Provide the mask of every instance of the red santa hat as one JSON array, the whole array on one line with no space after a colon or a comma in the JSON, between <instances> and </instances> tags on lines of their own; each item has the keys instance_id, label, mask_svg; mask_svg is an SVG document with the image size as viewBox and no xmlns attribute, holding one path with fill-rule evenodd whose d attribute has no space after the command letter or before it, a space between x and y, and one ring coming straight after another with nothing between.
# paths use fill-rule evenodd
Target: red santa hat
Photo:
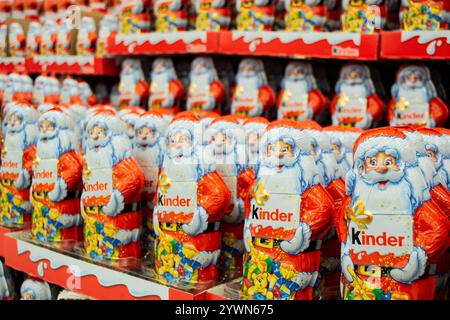
<instances>
[{"instance_id":1,"label":"red santa hat","mask_svg":"<svg viewBox=\"0 0 450 320\"><path fill-rule=\"evenodd\" d=\"M277 120L270 123L267 127L261 139L260 145L263 146L263 152L265 152L267 145L276 141L281 140L288 142L293 140L294 144L294 152L297 157L300 153L304 154L311 155L311 148L312 140L309 134L306 133L301 126L297 122L293 120L284 119L282 120Z\"/></svg>"},{"instance_id":2,"label":"red santa hat","mask_svg":"<svg viewBox=\"0 0 450 320\"><path fill-rule=\"evenodd\" d=\"M355 166L358 168L363 165L365 158L368 157L373 156L380 152L386 152L386 153L396 157L398 161L402 162L406 165L413 165L417 163L416 150L412 145L406 134L405 134L399 129L392 127L385 127L381 128L371 129L364 132L356 141L353 150Z\"/></svg>"},{"instance_id":3,"label":"red santa hat","mask_svg":"<svg viewBox=\"0 0 450 320\"><path fill-rule=\"evenodd\" d=\"M12 104L10 108L9 109L9 113L15 113L21 116L24 122L31 124L32 124L37 122L39 117L39 113L35 110L32 104L27 101L22 100L24 101L17 101L16 103Z\"/></svg>"},{"instance_id":4,"label":"red santa hat","mask_svg":"<svg viewBox=\"0 0 450 320\"><path fill-rule=\"evenodd\" d=\"M26 293L30 294L34 299L35 300L51 300L51 292L50 287L48 283L39 279L31 278L29 278L23 282L21 288L21 294L23 297L24 293Z\"/></svg>"},{"instance_id":5,"label":"red santa hat","mask_svg":"<svg viewBox=\"0 0 450 320\"><path fill-rule=\"evenodd\" d=\"M298 121L298 123L299 127L303 128L307 133L311 135L311 137L317 141L317 147L320 149L315 151L317 152L326 151L331 151L331 143L329 138L327 134L322 131L322 128L316 121L312 120L301 120L303 121Z\"/></svg>"},{"instance_id":6,"label":"red santa hat","mask_svg":"<svg viewBox=\"0 0 450 320\"><path fill-rule=\"evenodd\" d=\"M126 114L133 114L140 115L144 113L145 111L144 109L138 106L130 106L122 108L117 112L117 113L120 118L121 118Z\"/></svg>"},{"instance_id":7,"label":"red santa hat","mask_svg":"<svg viewBox=\"0 0 450 320\"><path fill-rule=\"evenodd\" d=\"M429 128L421 128L416 130L422 135L425 145L426 150L431 147L435 153L439 156L439 154L442 156L448 155L450 152L450 145L446 138L437 130Z\"/></svg>"},{"instance_id":8,"label":"red santa hat","mask_svg":"<svg viewBox=\"0 0 450 320\"><path fill-rule=\"evenodd\" d=\"M202 144L202 128L200 123L198 119L195 114L189 111L184 111L175 115L171 121L168 127L166 137L170 136L176 132L186 132L191 136L191 140L193 144Z\"/></svg>"},{"instance_id":9,"label":"red santa hat","mask_svg":"<svg viewBox=\"0 0 450 320\"><path fill-rule=\"evenodd\" d=\"M396 126L395 128L406 134L415 149L417 153L421 154L425 154L426 153L425 144L423 137L420 133L413 128L409 126Z\"/></svg>"},{"instance_id":10,"label":"red santa hat","mask_svg":"<svg viewBox=\"0 0 450 320\"><path fill-rule=\"evenodd\" d=\"M93 126L98 125L104 127L111 135L115 135L126 134L126 127L124 122L118 117L114 111L107 109L98 109L93 113L88 121L86 128L86 131L89 131Z\"/></svg>"},{"instance_id":11,"label":"red santa hat","mask_svg":"<svg viewBox=\"0 0 450 320\"><path fill-rule=\"evenodd\" d=\"M247 119L243 124L243 127L246 133L247 134L251 132L255 132L255 131L259 134L257 135L262 135L265 130L269 124L270 123L266 118L262 117L253 117L255 118L251 118Z\"/></svg>"},{"instance_id":12,"label":"red santa hat","mask_svg":"<svg viewBox=\"0 0 450 320\"><path fill-rule=\"evenodd\" d=\"M350 151L353 150L353 147L356 139L358 135L364 131L359 131L352 129L344 128L337 126L328 126L323 128L323 131L328 134L329 137L332 143L337 143L342 145L345 149Z\"/></svg>"},{"instance_id":13,"label":"red santa hat","mask_svg":"<svg viewBox=\"0 0 450 320\"><path fill-rule=\"evenodd\" d=\"M205 134L205 138L208 142L216 134L222 131L226 132L227 135L231 134L235 138L237 143L241 144L245 143L245 134L237 119L232 115L228 115L217 118L212 121Z\"/></svg>"},{"instance_id":14,"label":"red santa hat","mask_svg":"<svg viewBox=\"0 0 450 320\"><path fill-rule=\"evenodd\" d=\"M165 133L167 129L169 123L168 123L167 119L165 119L161 113L155 110L151 110L153 111L148 111L140 115L136 122L135 127L136 130L144 126L149 126L151 127L163 136L164 136Z\"/></svg>"},{"instance_id":15,"label":"red santa hat","mask_svg":"<svg viewBox=\"0 0 450 320\"><path fill-rule=\"evenodd\" d=\"M72 125L70 121L69 115L60 107L56 106L52 108L43 113L39 119L39 121L47 120L53 122L57 128L64 129L69 129Z\"/></svg>"}]
</instances>

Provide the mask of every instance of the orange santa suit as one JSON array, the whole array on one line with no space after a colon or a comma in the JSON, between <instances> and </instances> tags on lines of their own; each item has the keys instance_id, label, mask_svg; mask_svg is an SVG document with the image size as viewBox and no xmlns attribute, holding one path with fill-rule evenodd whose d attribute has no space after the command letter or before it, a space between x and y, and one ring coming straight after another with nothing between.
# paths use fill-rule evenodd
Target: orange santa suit
<instances>
[{"instance_id":1,"label":"orange santa suit","mask_svg":"<svg viewBox=\"0 0 450 320\"><path fill-rule=\"evenodd\" d=\"M150 94L148 106L150 110L157 110L169 118L171 117L179 111L179 102L184 92L183 84L178 79L175 69L173 65L173 61L169 58L157 58L153 63L151 75Z\"/></svg>"},{"instance_id":2,"label":"orange santa suit","mask_svg":"<svg viewBox=\"0 0 450 320\"><path fill-rule=\"evenodd\" d=\"M257 59L251 59L247 58L242 60L239 65L239 69L236 78L236 86L231 91L231 113L247 117L256 117L261 116L273 107L275 100L275 95L271 87L267 83L263 62Z\"/></svg>"},{"instance_id":3,"label":"orange santa suit","mask_svg":"<svg viewBox=\"0 0 450 320\"><path fill-rule=\"evenodd\" d=\"M217 281L219 275L217 264L221 248L221 240L220 223L230 204L230 192L221 176L216 172L213 164L207 164L201 154L202 147L201 126L194 114L187 112L176 115L170 124L166 135L168 144L166 148L157 190L157 204L154 210L153 222L156 234L155 251L155 265L157 274L168 283L189 283L193 285L207 281Z\"/></svg>"},{"instance_id":4,"label":"orange santa suit","mask_svg":"<svg viewBox=\"0 0 450 320\"><path fill-rule=\"evenodd\" d=\"M119 107L121 108L125 106L144 106L146 99L147 101L149 87L143 73L140 60L136 59L125 59L122 63L122 67L120 75L120 80L118 88L119 94Z\"/></svg>"},{"instance_id":5,"label":"orange santa suit","mask_svg":"<svg viewBox=\"0 0 450 320\"><path fill-rule=\"evenodd\" d=\"M335 87L335 95L330 104L330 112L332 116L332 124L344 127L355 127L363 129L369 128L380 120L383 114L385 106L384 103L376 93L371 77L370 70L366 65L353 63L344 66L341 70L339 79Z\"/></svg>"},{"instance_id":6,"label":"orange santa suit","mask_svg":"<svg viewBox=\"0 0 450 320\"><path fill-rule=\"evenodd\" d=\"M131 156L131 144L126 134L125 125L113 111L105 109L96 111L87 123L86 132L87 138L85 142L85 159L83 177L83 192L81 198L82 212L84 220L84 241L86 254L95 259L101 258L112 259L127 259L140 258L140 247L139 242L142 219L140 207L141 194L144 183L144 175L139 165Z\"/></svg>"},{"instance_id":7,"label":"orange santa suit","mask_svg":"<svg viewBox=\"0 0 450 320\"><path fill-rule=\"evenodd\" d=\"M397 74L397 79L391 90L392 97L388 107L388 121L391 126L403 126L407 125L415 128L424 126L433 128L442 126L447 119L449 114L448 107L437 95L435 87L431 79L430 72L427 67L420 65L408 65L400 68Z\"/></svg>"},{"instance_id":8,"label":"orange santa suit","mask_svg":"<svg viewBox=\"0 0 450 320\"><path fill-rule=\"evenodd\" d=\"M311 64L304 62L290 62L286 68L285 75L281 83L281 89L278 95L277 102L278 113L277 118L280 119L285 119L300 120L311 119L320 114L325 107L327 102L327 100L320 90L317 88L311 65Z\"/></svg>"},{"instance_id":9,"label":"orange santa suit","mask_svg":"<svg viewBox=\"0 0 450 320\"><path fill-rule=\"evenodd\" d=\"M32 172L32 165L36 152L37 124L38 114L31 105L25 102L18 102L9 105L6 122L4 147L2 151L2 160L0 172L1 186L1 195L0 202L1 206L0 217L0 223L8 225L22 225L31 221L31 205L29 197L29 190L31 182Z\"/></svg>"},{"instance_id":10,"label":"orange santa suit","mask_svg":"<svg viewBox=\"0 0 450 320\"><path fill-rule=\"evenodd\" d=\"M349 300L367 299L374 300L388 300L392 299L421 300L432 299L434 294L434 277L430 275L429 265L436 263L441 255L447 249L449 228L447 217L431 199L426 181L417 164L416 149L404 133L394 128L380 128L367 131L357 139L354 149L354 167L346 176L346 191L347 197L339 212L336 226L341 243L342 297ZM376 174L383 173L382 177Z\"/></svg>"},{"instance_id":11,"label":"orange santa suit","mask_svg":"<svg viewBox=\"0 0 450 320\"><path fill-rule=\"evenodd\" d=\"M49 241L80 240L82 236L82 221L80 213L80 205L79 196L81 192L82 166L81 159L76 151L77 146L73 141L72 137L74 133L70 128L68 115L60 108L54 107L42 114L39 120L39 136L37 144L37 151L33 166L33 180L31 188L31 199L33 207L32 218L32 235L42 241Z\"/></svg>"},{"instance_id":12,"label":"orange santa suit","mask_svg":"<svg viewBox=\"0 0 450 320\"><path fill-rule=\"evenodd\" d=\"M219 114L221 113L220 107L225 98L225 88L223 84L219 79L212 59L208 57L198 57L192 61L189 77L190 84L187 96L187 109L195 113L199 118L203 112L215 112Z\"/></svg>"},{"instance_id":13,"label":"orange santa suit","mask_svg":"<svg viewBox=\"0 0 450 320\"><path fill-rule=\"evenodd\" d=\"M244 241L246 252L244 259L243 282L242 292L245 297L256 299L294 299L311 300L320 265L320 248L323 237L327 234L333 222L334 210L333 200L319 182L318 170L311 152L311 137L293 120L277 120L270 124L263 135L260 145L261 159L254 183L252 185L250 204L247 208L244 232Z\"/></svg>"}]
</instances>

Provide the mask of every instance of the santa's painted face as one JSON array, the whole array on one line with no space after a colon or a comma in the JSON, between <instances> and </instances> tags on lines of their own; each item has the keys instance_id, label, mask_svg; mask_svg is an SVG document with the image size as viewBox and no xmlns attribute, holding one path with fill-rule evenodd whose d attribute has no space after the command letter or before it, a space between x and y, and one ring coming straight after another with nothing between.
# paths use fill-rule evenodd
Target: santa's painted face
<instances>
[{"instance_id":1,"label":"santa's painted face","mask_svg":"<svg viewBox=\"0 0 450 320\"><path fill-rule=\"evenodd\" d=\"M89 131L89 147L92 148L98 148L105 145L108 142L107 131L103 126L98 125L94 125Z\"/></svg>"},{"instance_id":2,"label":"santa's painted face","mask_svg":"<svg viewBox=\"0 0 450 320\"><path fill-rule=\"evenodd\" d=\"M360 173L365 181L370 184L376 184L378 188L383 190L386 189L391 182L398 182L403 176L403 172L397 163L397 158L394 156L382 151L373 156L366 157L364 161L364 169L360 167Z\"/></svg>"},{"instance_id":3,"label":"santa's painted face","mask_svg":"<svg viewBox=\"0 0 450 320\"><path fill-rule=\"evenodd\" d=\"M247 138L247 143L251 152L253 153L257 153L259 149L259 144L260 138L257 132L255 131L248 133Z\"/></svg>"},{"instance_id":4,"label":"santa's painted face","mask_svg":"<svg viewBox=\"0 0 450 320\"><path fill-rule=\"evenodd\" d=\"M208 66L204 60L197 60L193 65L193 66L192 70L193 74L198 75L204 74L204 73L208 72Z\"/></svg>"},{"instance_id":5,"label":"santa's painted face","mask_svg":"<svg viewBox=\"0 0 450 320\"><path fill-rule=\"evenodd\" d=\"M340 158L341 156L341 146L335 143L333 143L331 144L333 152L337 158Z\"/></svg>"},{"instance_id":6,"label":"santa's painted face","mask_svg":"<svg viewBox=\"0 0 450 320\"><path fill-rule=\"evenodd\" d=\"M412 71L404 76L404 80L402 85L412 89L418 88L422 88L424 85L424 78L422 74L417 69L416 71Z\"/></svg>"},{"instance_id":7,"label":"santa's painted face","mask_svg":"<svg viewBox=\"0 0 450 320\"><path fill-rule=\"evenodd\" d=\"M148 126L141 126L136 132L136 143L142 147L145 147L153 145L156 141L156 137L155 130L152 128Z\"/></svg>"},{"instance_id":8,"label":"santa's painted face","mask_svg":"<svg viewBox=\"0 0 450 320\"><path fill-rule=\"evenodd\" d=\"M15 114L11 114L8 118L7 124L7 128L8 132L13 133L17 132L21 130L23 126L23 122L21 117L19 115Z\"/></svg>"},{"instance_id":9,"label":"santa's painted face","mask_svg":"<svg viewBox=\"0 0 450 320\"><path fill-rule=\"evenodd\" d=\"M270 167L275 168L280 173L284 168L284 167L292 165L295 161L294 152L293 150L294 148L292 143L280 139L274 142L268 143L266 149L267 147L267 157L263 162Z\"/></svg>"},{"instance_id":10,"label":"santa's painted face","mask_svg":"<svg viewBox=\"0 0 450 320\"><path fill-rule=\"evenodd\" d=\"M255 65L252 63L248 62L241 65L240 70L240 75L246 78L250 78L256 76L257 74Z\"/></svg>"},{"instance_id":11,"label":"santa's painted face","mask_svg":"<svg viewBox=\"0 0 450 320\"><path fill-rule=\"evenodd\" d=\"M163 61L158 61L154 63L152 71L155 74L160 74L165 73L168 68L165 62Z\"/></svg>"},{"instance_id":12,"label":"santa's painted face","mask_svg":"<svg viewBox=\"0 0 450 320\"><path fill-rule=\"evenodd\" d=\"M56 133L55 126L54 122L49 120L50 119L43 119L43 120L39 122L39 136L41 140L46 141L55 137Z\"/></svg>"},{"instance_id":13,"label":"santa's painted face","mask_svg":"<svg viewBox=\"0 0 450 320\"><path fill-rule=\"evenodd\" d=\"M354 67L347 71L344 76L344 81L350 84L359 84L363 82L363 72L361 68L358 68Z\"/></svg>"},{"instance_id":14,"label":"santa's painted face","mask_svg":"<svg viewBox=\"0 0 450 320\"><path fill-rule=\"evenodd\" d=\"M35 300L34 296L31 292L27 291L25 291L21 293L21 300Z\"/></svg>"},{"instance_id":15,"label":"santa's painted face","mask_svg":"<svg viewBox=\"0 0 450 320\"><path fill-rule=\"evenodd\" d=\"M213 135L209 144L212 145L215 154L218 155L228 154L232 152L233 148L233 143L232 138L224 132L220 131Z\"/></svg>"},{"instance_id":16,"label":"santa's painted face","mask_svg":"<svg viewBox=\"0 0 450 320\"><path fill-rule=\"evenodd\" d=\"M437 163L438 162L435 151L430 148L427 148L427 154L430 159L435 163Z\"/></svg>"},{"instance_id":17,"label":"santa's painted face","mask_svg":"<svg viewBox=\"0 0 450 320\"><path fill-rule=\"evenodd\" d=\"M296 81L304 80L306 76L306 71L303 66L299 65L291 65L293 66L289 66L287 72L287 77L289 80Z\"/></svg>"},{"instance_id":18,"label":"santa's painted face","mask_svg":"<svg viewBox=\"0 0 450 320\"><path fill-rule=\"evenodd\" d=\"M135 134L135 132L134 123L133 123L130 121L124 121L126 125L126 129L127 135L130 139L133 139Z\"/></svg>"},{"instance_id":19,"label":"santa's painted face","mask_svg":"<svg viewBox=\"0 0 450 320\"><path fill-rule=\"evenodd\" d=\"M186 132L180 131L176 131L169 136L168 139L167 151L170 158L178 158L187 157L192 154L192 146L191 137Z\"/></svg>"}]
</instances>

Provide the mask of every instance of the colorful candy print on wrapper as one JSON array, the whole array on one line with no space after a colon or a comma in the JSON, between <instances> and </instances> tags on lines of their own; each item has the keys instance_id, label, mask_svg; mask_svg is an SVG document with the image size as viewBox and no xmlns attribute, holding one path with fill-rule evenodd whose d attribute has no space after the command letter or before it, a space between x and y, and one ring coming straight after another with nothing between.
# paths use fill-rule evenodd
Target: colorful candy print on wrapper
<instances>
[{"instance_id":1,"label":"colorful candy print on wrapper","mask_svg":"<svg viewBox=\"0 0 450 320\"><path fill-rule=\"evenodd\" d=\"M29 103L22 102L18 102L13 104L8 108L4 125L5 136L5 140L1 156L2 160L0 172L1 185L0 212L0 223L6 225L21 226L30 222L31 218L31 205L29 196L32 174L32 163L36 152L37 126L38 114Z\"/></svg>"},{"instance_id":2,"label":"colorful candy print on wrapper","mask_svg":"<svg viewBox=\"0 0 450 320\"><path fill-rule=\"evenodd\" d=\"M170 121L173 115L180 111L179 103L184 91L183 86L177 75L171 58L165 58L158 58L154 60L151 73L150 94L148 102L149 110L156 110L161 113Z\"/></svg>"},{"instance_id":3,"label":"colorful candy print on wrapper","mask_svg":"<svg viewBox=\"0 0 450 320\"><path fill-rule=\"evenodd\" d=\"M151 5L151 1L147 0L120 0L120 27L121 33L128 34L139 34L149 32L151 27L151 21L150 17L149 8Z\"/></svg>"},{"instance_id":4,"label":"colorful candy print on wrapper","mask_svg":"<svg viewBox=\"0 0 450 320\"><path fill-rule=\"evenodd\" d=\"M271 0L236 0L237 17L236 18L237 30L242 31L271 31L275 20L275 7Z\"/></svg>"},{"instance_id":5,"label":"colorful candy print on wrapper","mask_svg":"<svg viewBox=\"0 0 450 320\"><path fill-rule=\"evenodd\" d=\"M320 246L323 238L328 232L332 224L334 213L333 201L319 181L318 170L311 151L311 137L293 120L277 120L268 125L260 143L260 160L256 178L250 186L249 196L244 229L244 239L245 249L242 291L243 297L249 299L285 300L292 299L311 300L313 296L313 288L317 280L320 264Z\"/></svg>"},{"instance_id":6,"label":"colorful candy print on wrapper","mask_svg":"<svg viewBox=\"0 0 450 320\"><path fill-rule=\"evenodd\" d=\"M434 31L446 29L448 22L446 18L446 7L448 7L447 1L434 0L401 0L400 17L400 21L402 30L409 31Z\"/></svg>"},{"instance_id":7,"label":"colorful candy print on wrapper","mask_svg":"<svg viewBox=\"0 0 450 320\"><path fill-rule=\"evenodd\" d=\"M342 298L348 300L425 300L432 299L434 294L434 277L430 275L429 265L435 263L447 248L449 227L447 217L431 199L426 180L418 164L416 148L408 137L398 129L387 127L365 131L357 140L354 147L354 168L346 176L346 198L336 220L336 227L341 244Z\"/></svg>"},{"instance_id":8,"label":"colorful candy print on wrapper","mask_svg":"<svg viewBox=\"0 0 450 320\"><path fill-rule=\"evenodd\" d=\"M222 112L220 108L225 99L225 89L223 83L219 80L213 60L208 57L198 57L192 61L189 77L189 88L187 95L186 109L191 111L197 115L197 118L203 112L215 112L219 114Z\"/></svg>"},{"instance_id":9,"label":"colorful candy print on wrapper","mask_svg":"<svg viewBox=\"0 0 450 320\"><path fill-rule=\"evenodd\" d=\"M146 101L148 97L148 93L149 87L143 73L140 60L136 59L125 59L122 63L122 67L120 75L120 80L118 88L119 96L119 108L127 106L144 106Z\"/></svg>"},{"instance_id":10,"label":"colorful candy print on wrapper","mask_svg":"<svg viewBox=\"0 0 450 320\"><path fill-rule=\"evenodd\" d=\"M188 13L187 2L189 1L183 0L154 0L153 3L153 10L155 18L155 30L159 32L167 32L182 31L186 31L188 26Z\"/></svg>"},{"instance_id":11,"label":"colorful candy print on wrapper","mask_svg":"<svg viewBox=\"0 0 450 320\"><path fill-rule=\"evenodd\" d=\"M381 119L384 109L384 103L377 95L372 81L369 68L365 65L359 64L348 64L341 69L340 76L335 88L335 95L330 105L330 112L332 116L332 124L346 128L356 127L363 129L369 128L374 124Z\"/></svg>"},{"instance_id":12,"label":"colorful candy print on wrapper","mask_svg":"<svg viewBox=\"0 0 450 320\"><path fill-rule=\"evenodd\" d=\"M195 22L195 30L200 31L218 31L229 30L229 26L231 21L231 10L228 6L227 1L221 0L194 0L194 7L196 15Z\"/></svg>"},{"instance_id":13,"label":"colorful candy print on wrapper","mask_svg":"<svg viewBox=\"0 0 450 320\"><path fill-rule=\"evenodd\" d=\"M325 108L327 100L320 90L317 87L311 64L304 62L290 62L286 68L284 77L281 83L281 89L278 96L277 103L278 110L277 115L277 119L305 120L309 120L321 113L321 111Z\"/></svg>"},{"instance_id":14,"label":"colorful candy print on wrapper","mask_svg":"<svg viewBox=\"0 0 450 320\"><path fill-rule=\"evenodd\" d=\"M324 31L324 28L327 16L327 7L322 0L284 0L284 4L286 12L285 17L285 30L290 31Z\"/></svg>"},{"instance_id":15,"label":"colorful candy print on wrapper","mask_svg":"<svg viewBox=\"0 0 450 320\"><path fill-rule=\"evenodd\" d=\"M88 119L86 130L83 177L83 192L81 198L81 209L84 220L84 246L85 254L94 259L114 260L125 266L131 266L140 256L140 232L142 221L140 205L141 193L144 183L144 174L138 164L132 156L132 147L126 132L125 125L114 112L105 108L98 108Z\"/></svg>"},{"instance_id":16,"label":"colorful candy print on wrapper","mask_svg":"<svg viewBox=\"0 0 450 320\"><path fill-rule=\"evenodd\" d=\"M386 8L384 3L383 5L383 0L342 0L341 29L343 32L360 33L374 33L382 29L386 16Z\"/></svg>"},{"instance_id":17,"label":"colorful candy print on wrapper","mask_svg":"<svg viewBox=\"0 0 450 320\"><path fill-rule=\"evenodd\" d=\"M237 75L236 76L236 86L232 89L231 96L231 114L243 115L245 118L261 116L273 107L275 99L275 95L272 89L267 83L267 78L264 69L263 61L256 59L244 59L240 62Z\"/></svg>"},{"instance_id":18,"label":"colorful candy print on wrapper","mask_svg":"<svg viewBox=\"0 0 450 320\"><path fill-rule=\"evenodd\" d=\"M415 128L424 126L432 128L439 127L444 124L448 117L449 112L448 107L437 95L436 89L431 79L430 71L426 66L418 65L408 65L400 68L397 73L396 82L392 87L391 91L392 97L388 107L388 121L391 126L411 126Z\"/></svg>"},{"instance_id":19,"label":"colorful candy print on wrapper","mask_svg":"<svg viewBox=\"0 0 450 320\"><path fill-rule=\"evenodd\" d=\"M23 24L16 21L14 21L9 24L8 36L9 48L9 52L11 56L24 57L26 53L26 38L24 29Z\"/></svg>"},{"instance_id":20,"label":"colorful candy print on wrapper","mask_svg":"<svg viewBox=\"0 0 450 320\"><path fill-rule=\"evenodd\" d=\"M54 107L40 115L38 126L39 130L36 155L33 165L33 176L30 196L32 204L32 234L34 238L44 242L77 241L82 238L82 220L80 212L80 202L79 197L81 193L82 179L82 160L76 151L78 145L73 138L74 132L70 124L70 116L60 108Z\"/></svg>"},{"instance_id":21,"label":"colorful candy print on wrapper","mask_svg":"<svg viewBox=\"0 0 450 320\"><path fill-rule=\"evenodd\" d=\"M213 283L218 280L219 272L217 265L221 249L221 240L220 223L230 203L230 193L225 182L216 171L213 163L206 163L203 158L201 125L195 115L189 112L184 112L175 116L169 125L166 137L167 144L157 189L157 203L154 210L153 221L156 235L155 246L155 269L162 281L172 284L195 286L205 283Z\"/></svg>"},{"instance_id":22,"label":"colorful candy print on wrapper","mask_svg":"<svg viewBox=\"0 0 450 320\"><path fill-rule=\"evenodd\" d=\"M225 182L231 194L231 200L223 218L222 227L222 248L221 255L219 259L219 267L224 275L232 279L241 274L242 270L242 258L244 249L243 236L245 205L243 198L242 192L247 190L241 187L243 178L251 173L245 172L245 133L235 116L229 115L214 119L204 134L208 145L205 150L204 156L208 159L208 162L214 163L217 171Z\"/></svg>"},{"instance_id":23,"label":"colorful candy print on wrapper","mask_svg":"<svg viewBox=\"0 0 450 320\"><path fill-rule=\"evenodd\" d=\"M135 124L135 137L133 149L133 156L139 164L144 173L145 177L144 187L142 193L142 204L144 248L150 256L151 263L154 263L154 245L156 236L153 226L153 212L156 202L156 188L164 154L166 145L165 134L169 122L157 111L149 111L140 115Z\"/></svg>"}]
</instances>

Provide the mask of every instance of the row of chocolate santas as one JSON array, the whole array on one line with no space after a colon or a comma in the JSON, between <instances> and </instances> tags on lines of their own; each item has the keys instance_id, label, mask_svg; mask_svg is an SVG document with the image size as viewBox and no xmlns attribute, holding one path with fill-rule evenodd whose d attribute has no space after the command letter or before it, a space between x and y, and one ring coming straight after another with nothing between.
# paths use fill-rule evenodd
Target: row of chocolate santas
<instances>
[{"instance_id":1,"label":"row of chocolate santas","mask_svg":"<svg viewBox=\"0 0 450 320\"><path fill-rule=\"evenodd\" d=\"M6 109L7 124L2 165L3 211L3 220L19 217L30 208L27 197L29 185L33 205L32 234L40 240L49 241L80 237L81 217L75 211L79 203L84 224L84 241L86 254L94 258L120 259L139 256L140 204L145 218L149 240L153 241L155 267L158 274L169 283L194 283L217 280L219 264L229 272L237 272L241 266L242 252L245 248L243 295L253 298L312 298L314 286L318 284L321 251L332 259L322 259L323 270L336 274L340 251L330 232L335 223L342 246L345 285L350 292L346 298L388 297L395 291L395 297L424 298L433 290L433 276L417 283L422 290L417 291L416 279L422 280L428 264L435 263L448 246L448 219L435 203L448 211L447 159L449 154L448 131L401 129L377 129L363 133L354 149L355 163L347 176L347 198L342 179L351 161L345 154L359 133L342 133L354 130L331 127L324 130L316 123L309 121L278 120L270 124L263 117L242 121L238 116L224 116L208 122L206 117L200 122L190 111L175 115L169 126L162 115L154 111L141 114L135 126L135 138L131 141L126 135L126 126L109 106L97 107L89 110L80 150L64 146L77 146L72 123L63 109L55 107L43 113L39 121L39 136L36 147L27 144L37 127L33 109L25 104L14 104ZM377 285L364 278L374 267L393 269L389 275L380 272ZM84 185L80 203L76 193L82 179ZM369 233L375 233L380 240L370 242ZM81 179L81 161L78 152L84 156L83 176ZM386 241L392 244L396 236L400 241L386 249ZM34 171L30 166L35 158ZM361 292L372 288L370 293Z\"/></svg>"},{"instance_id":2,"label":"row of chocolate santas","mask_svg":"<svg viewBox=\"0 0 450 320\"><path fill-rule=\"evenodd\" d=\"M368 66L358 63L350 63L342 67L338 81L335 87L335 94L329 105L333 125L366 129L376 125L386 113L389 125L404 125L438 127L444 124L448 116L448 109L445 103L439 98L431 77L428 67L421 65L408 65L400 67L396 76L396 81L391 90L392 97L387 107L377 94ZM318 117L327 106L328 100L317 85L311 63L297 61L287 64L277 97L268 83L263 63L260 59L243 59L239 65L233 86L230 90L230 113L251 117L269 115L276 106L278 119L308 120ZM157 110L170 117L180 110L184 89L170 58L156 58L153 63L149 85L146 80L139 60L129 59L123 61L119 89L119 106L147 106L151 110ZM227 96L227 87L218 76L213 60L206 57L199 57L193 60L189 76L189 85L186 95L186 109L198 114L208 111L220 113L226 104Z\"/></svg>"}]
</instances>

